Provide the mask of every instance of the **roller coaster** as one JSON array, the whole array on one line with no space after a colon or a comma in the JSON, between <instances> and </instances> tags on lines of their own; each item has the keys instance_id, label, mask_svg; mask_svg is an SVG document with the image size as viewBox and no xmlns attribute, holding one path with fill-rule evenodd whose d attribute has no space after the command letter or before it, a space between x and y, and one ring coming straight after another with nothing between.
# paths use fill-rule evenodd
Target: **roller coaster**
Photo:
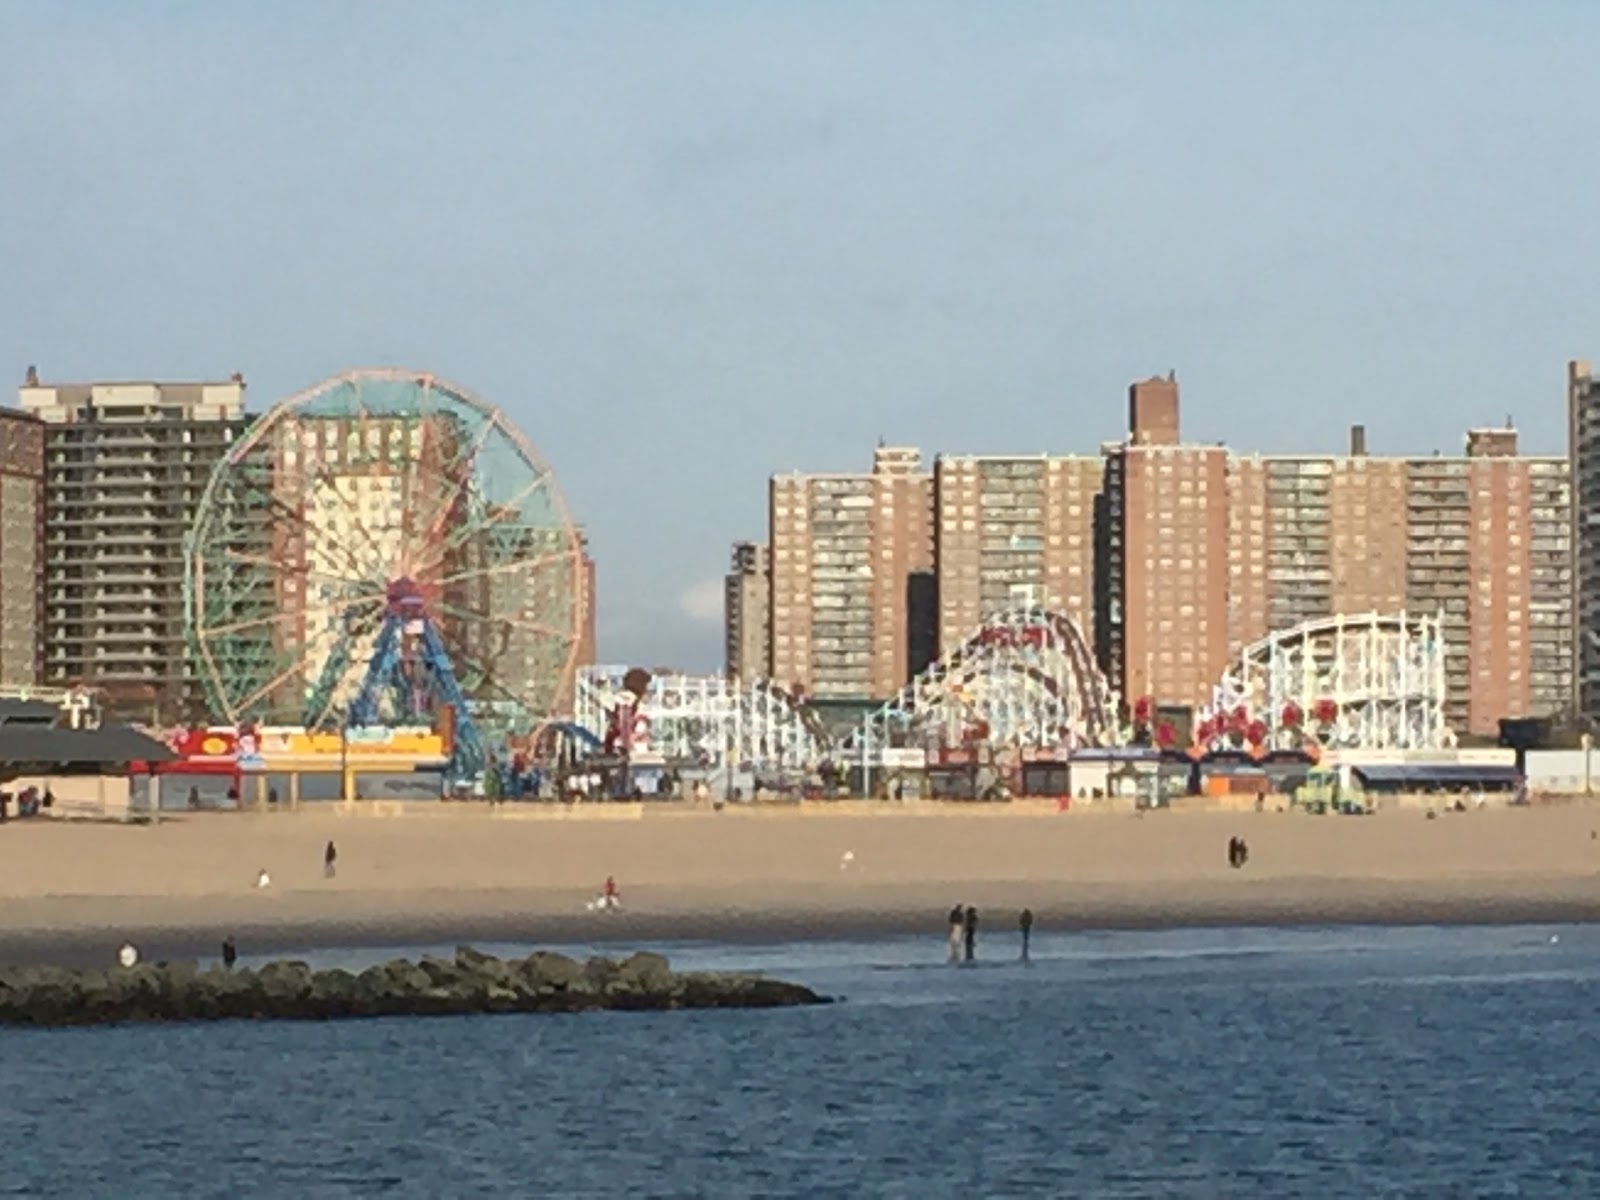
<instances>
[{"instance_id":1,"label":"roller coaster","mask_svg":"<svg viewBox=\"0 0 1600 1200\"><path fill-rule=\"evenodd\" d=\"M1445 749L1455 741L1445 721L1445 641L1440 617L1401 613L1340 616L1309 622L1262 639L1245 648L1214 689L1211 704L1197 714L1196 742L1209 749L1244 743L1293 749L1310 741L1325 747L1414 750Z\"/></svg>"},{"instance_id":2,"label":"roller coaster","mask_svg":"<svg viewBox=\"0 0 1600 1200\"><path fill-rule=\"evenodd\" d=\"M715 769L804 771L831 764L879 766L903 751L915 760L980 745L1003 751L1057 751L1124 745L1134 736L1140 704L1129 721L1075 621L1058 612L1032 607L998 612L843 736L829 736L806 701L764 681L740 686L717 677L670 675L651 678L642 696L630 696L622 668L596 668L579 677L575 725L614 742L619 704L628 713L628 751ZM1245 648L1213 690L1212 701L1195 715L1193 750L1338 748L1439 749L1454 742L1444 720L1444 646L1440 618L1401 613L1328 618L1270 636Z\"/></svg>"},{"instance_id":3,"label":"roller coaster","mask_svg":"<svg viewBox=\"0 0 1600 1200\"><path fill-rule=\"evenodd\" d=\"M998 613L842 738L830 738L807 701L764 680L740 685L715 677L665 675L652 678L637 701L629 694L624 668L594 668L579 676L575 723L602 738L612 731L620 705L627 710L629 751L716 769L808 770L831 761L879 763L887 749L936 750L983 742L1022 750L1107 744L1118 736L1116 697L1097 668L1082 632L1069 617L1032 607Z\"/></svg>"},{"instance_id":4,"label":"roller coaster","mask_svg":"<svg viewBox=\"0 0 1600 1200\"><path fill-rule=\"evenodd\" d=\"M1020 751L1102 745L1118 737L1118 703L1078 626L1068 616L1038 608L1020 608L997 613L872 714L842 741L840 757L874 759L885 749L908 748L933 752L981 743Z\"/></svg>"},{"instance_id":5,"label":"roller coaster","mask_svg":"<svg viewBox=\"0 0 1600 1200\"><path fill-rule=\"evenodd\" d=\"M618 710L626 712L625 748L635 757L652 756L702 768L797 770L811 767L826 757L826 739L813 715L787 693L761 680L743 686L719 677L672 674L645 676L642 696L635 696L626 667L594 667L578 675L574 724L614 745Z\"/></svg>"}]
</instances>

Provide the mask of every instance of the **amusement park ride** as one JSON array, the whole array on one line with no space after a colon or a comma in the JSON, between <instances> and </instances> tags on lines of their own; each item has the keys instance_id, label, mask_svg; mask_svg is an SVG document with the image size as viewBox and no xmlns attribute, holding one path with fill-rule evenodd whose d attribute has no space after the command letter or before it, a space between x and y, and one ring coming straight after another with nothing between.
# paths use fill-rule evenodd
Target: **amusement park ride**
<instances>
[{"instance_id":1,"label":"amusement park ride","mask_svg":"<svg viewBox=\"0 0 1600 1200\"><path fill-rule=\"evenodd\" d=\"M1197 759L1216 753L1258 759L1287 750L1313 761L1329 749L1441 750L1454 743L1444 719L1444 653L1440 620L1401 613L1331 618L1269 637L1245 649L1214 690L1212 703L1199 711L1183 744L1148 696L1123 705L1098 669L1080 628L1064 614L1028 607L997 613L890 700L840 736L829 737L805 699L762 682L740 685L710 677L663 676L601 668L579 676L576 723L607 735L607 747L652 762L687 763L714 771L778 772L859 769L858 785L868 786L874 773L1003 755L1025 759L1067 758L1076 751L1139 748Z\"/></svg>"},{"instance_id":2,"label":"amusement park ride","mask_svg":"<svg viewBox=\"0 0 1600 1200\"><path fill-rule=\"evenodd\" d=\"M553 472L499 410L458 387L424 373L382 369L345 372L281 403L251 425L212 474L186 547L186 603L191 651L214 717L223 727L338 732L340 742L386 731L433 732L441 748L437 766L453 786L476 784L494 759L490 747L569 705L587 602L582 538L570 520Z\"/></svg>"},{"instance_id":3,"label":"amusement park ride","mask_svg":"<svg viewBox=\"0 0 1600 1200\"><path fill-rule=\"evenodd\" d=\"M1244 649L1182 739L1148 697L1119 699L1100 671L1082 631L1069 616L1030 604L995 614L858 725L830 733L805 695L771 683L576 666L587 599L582 544L551 471L496 408L428 374L379 370L347 372L284 402L253 424L212 475L187 547L186 597L193 657L222 728L296 728L308 739L337 732L339 743L383 729L428 734L440 748L434 766L452 786L524 792L541 766L627 792L664 773L780 780L859 769L858 787L885 771L987 756L1063 760L1078 751L1135 746L1178 755L1304 753L1347 747L1422 751L1447 747L1443 638L1439 618L1401 613L1331 618L1272 635Z\"/></svg>"},{"instance_id":4,"label":"amusement park ride","mask_svg":"<svg viewBox=\"0 0 1600 1200\"><path fill-rule=\"evenodd\" d=\"M458 682L437 625L430 618L420 590L410 578L391 583L381 625L362 681L346 710L345 724L351 728L424 726L432 724L440 713L445 714L450 727L448 776L455 780L474 779L489 763L484 744L471 715L471 706ZM317 695L327 695L348 661L350 637L347 632L336 645L317 687ZM316 725L308 713L307 726Z\"/></svg>"}]
</instances>

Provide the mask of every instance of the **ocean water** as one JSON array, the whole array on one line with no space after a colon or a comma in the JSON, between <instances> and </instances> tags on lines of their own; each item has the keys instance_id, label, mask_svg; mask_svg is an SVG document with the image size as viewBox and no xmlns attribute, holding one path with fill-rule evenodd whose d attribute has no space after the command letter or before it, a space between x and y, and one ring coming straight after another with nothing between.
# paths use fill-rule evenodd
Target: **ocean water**
<instances>
[{"instance_id":1,"label":"ocean water","mask_svg":"<svg viewBox=\"0 0 1600 1200\"><path fill-rule=\"evenodd\" d=\"M39 1197L424 1197L1553 1196L1600 1196L1600 927L1248 930L1039 935L1031 968L1016 963L1016 935L985 935L975 968L945 966L942 938L724 948L692 944L662 947L680 967L753 967L809 982L844 1000L828 1008L766 1012L603 1014L0 1032L0 1195ZM359 965L390 952L307 955Z\"/></svg>"}]
</instances>

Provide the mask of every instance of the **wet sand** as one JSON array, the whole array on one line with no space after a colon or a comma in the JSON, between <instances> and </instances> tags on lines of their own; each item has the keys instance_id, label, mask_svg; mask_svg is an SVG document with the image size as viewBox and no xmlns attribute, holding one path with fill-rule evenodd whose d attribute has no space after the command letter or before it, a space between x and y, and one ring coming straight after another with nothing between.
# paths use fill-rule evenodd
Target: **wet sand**
<instances>
[{"instance_id":1,"label":"wet sand","mask_svg":"<svg viewBox=\"0 0 1600 1200\"><path fill-rule=\"evenodd\" d=\"M1362 817L1164 812L1144 815L942 810L862 816L650 810L640 819L507 819L475 807L390 819L325 812L181 815L148 828L28 821L0 825L0 961L104 961L123 940L134 940L148 957L209 956L227 933L253 954L300 948L476 941L648 943L679 938L746 941L924 932L937 939L953 903L976 904L993 930L1009 928L1022 905L1033 908L1040 928L1362 923L1490 923L1600 920L1600 808L1567 806L1444 814L1432 821L1413 811ZM625 905L617 914L585 909L607 875L616 876ZM1243 871L1228 868L1225 843L1235 833L1248 839L1252 856ZM324 879L321 852L330 838L340 848L337 876ZM254 887L264 867L273 885Z\"/></svg>"}]
</instances>

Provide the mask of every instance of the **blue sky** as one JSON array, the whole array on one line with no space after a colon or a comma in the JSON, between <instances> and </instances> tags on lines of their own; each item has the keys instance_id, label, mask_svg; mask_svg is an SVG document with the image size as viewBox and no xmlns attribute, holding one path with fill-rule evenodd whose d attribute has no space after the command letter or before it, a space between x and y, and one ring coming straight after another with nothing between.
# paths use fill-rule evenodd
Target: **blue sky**
<instances>
[{"instance_id":1,"label":"blue sky","mask_svg":"<svg viewBox=\"0 0 1600 1200\"><path fill-rule=\"evenodd\" d=\"M720 577L731 539L764 534L766 477L790 469L860 469L879 435L929 451L1089 451L1120 433L1128 381L1176 368L1189 436L1266 450L1335 449L1358 420L1378 453L1457 449L1464 427L1514 417L1532 450L1562 451L1564 361L1600 355L1600 8L1577 0L1013 3L309 3L0 3L0 372L36 363L47 378L220 376L240 369L261 407L344 367L382 363L425 367L499 403L551 460L599 558L603 656L708 669L720 661Z\"/></svg>"}]
</instances>

